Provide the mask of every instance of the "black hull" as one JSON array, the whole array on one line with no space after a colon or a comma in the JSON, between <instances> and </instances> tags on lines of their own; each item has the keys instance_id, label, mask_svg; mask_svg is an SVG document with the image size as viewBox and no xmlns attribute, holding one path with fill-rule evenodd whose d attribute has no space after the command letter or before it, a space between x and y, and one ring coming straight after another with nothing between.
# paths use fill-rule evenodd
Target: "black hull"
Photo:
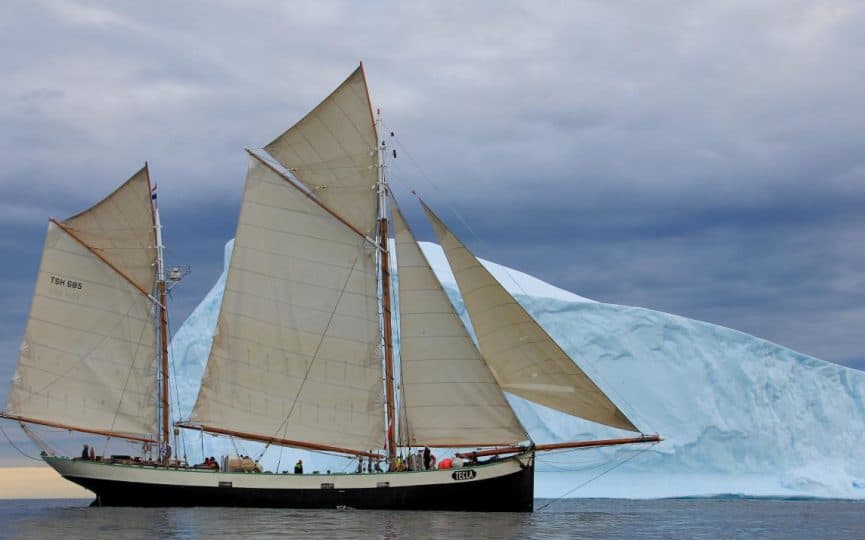
<instances>
[{"instance_id":1,"label":"black hull","mask_svg":"<svg viewBox=\"0 0 865 540\"><path fill-rule=\"evenodd\" d=\"M306 489L270 489L165 485L70 477L68 479L96 493L94 506L172 507L216 506L221 507L301 508L320 509L345 507L359 509L529 512L533 511L533 466L529 465L511 474L490 479L459 483L381 488L312 490Z\"/></svg>"}]
</instances>

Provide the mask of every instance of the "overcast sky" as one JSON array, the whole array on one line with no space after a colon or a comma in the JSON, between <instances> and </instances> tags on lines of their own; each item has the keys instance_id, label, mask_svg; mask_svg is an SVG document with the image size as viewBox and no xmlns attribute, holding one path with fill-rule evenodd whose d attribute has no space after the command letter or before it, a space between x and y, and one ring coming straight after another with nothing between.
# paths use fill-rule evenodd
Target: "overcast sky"
<instances>
[{"instance_id":1,"label":"overcast sky","mask_svg":"<svg viewBox=\"0 0 865 540\"><path fill-rule=\"evenodd\" d=\"M653 308L735 328L827 360L865 368L865 9L860 1L590 2L326 2L107 2L11 0L0 13L0 251L4 263L0 268L0 401L4 402L25 324L48 216L65 218L95 203L148 161L159 192L169 264L191 264L194 272L175 293L173 324L177 327L221 272L223 243L233 235L247 159L243 147L262 147L320 101L363 60L375 105L382 108L387 128L396 132L401 154L390 169L398 196L416 187L481 257L524 270L563 288L600 301ZM423 240L433 236L411 200L401 202ZM454 210L470 225L474 235L461 226Z\"/></svg>"}]
</instances>

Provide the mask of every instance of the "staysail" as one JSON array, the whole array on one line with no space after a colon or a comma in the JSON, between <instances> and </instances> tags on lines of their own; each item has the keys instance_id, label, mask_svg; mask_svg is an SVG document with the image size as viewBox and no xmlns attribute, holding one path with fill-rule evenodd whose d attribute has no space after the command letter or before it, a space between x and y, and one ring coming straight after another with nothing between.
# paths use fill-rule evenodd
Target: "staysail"
<instances>
[{"instance_id":1,"label":"staysail","mask_svg":"<svg viewBox=\"0 0 865 540\"><path fill-rule=\"evenodd\" d=\"M377 137L365 78L361 65L347 79L322 102L292 127L266 146L265 150L314 193L323 204L344 218L366 234L374 236L376 199L374 189L378 179Z\"/></svg>"},{"instance_id":2,"label":"staysail","mask_svg":"<svg viewBox=\"0 0 865 540\"><path fill-rule=\"evenodd\" d=\"M454 274L479 343L481 352L501 388L505 391L551 408L595 422L631 431L639 431L634 425L516 301L432 211L423 203L424 209L433 227Z\"/></svg>"},{"instance_id":3,"label":"staysail","mask_svg":"<svg viewBox=\"0 0 865 540\"><path fill-rule=\"evenodd\" d=\"M409 446L424 445L454 447L508 445L527 440L528 436L517 419L417 243L399 209L393 203L392 208L399 278L401 392L404 418L401 423L408 433L401 433L402 443Z\"/></svg>"},{"instance_id":4,"label":"staysail","mask_svg":"<svg viewBox=\"0 0 865 540\"><path fill-rule=\"evenodd\" d=\"M250 435L261 440L290 440L355 450L382 448L384 433L381 363L375 249L364 237L331 214L258 157L252 155L217 326L203 382L191 419L196 424Z\"/></svg>"},{"instance_id":5,"label":"staysail","mask_svg":"<svg viewBox=\"0 0 865 540\"><path fill-rule=\"evenodd\" d=\"M5 413L10 416L77 429L134 435L156 434L156 386L154 306L151 294L155 278L156 245L150 187L147 170L143 168L107 198L88 210L62 222L52 220L49 224L29 318Z\"/></svg>"}]
</instances>

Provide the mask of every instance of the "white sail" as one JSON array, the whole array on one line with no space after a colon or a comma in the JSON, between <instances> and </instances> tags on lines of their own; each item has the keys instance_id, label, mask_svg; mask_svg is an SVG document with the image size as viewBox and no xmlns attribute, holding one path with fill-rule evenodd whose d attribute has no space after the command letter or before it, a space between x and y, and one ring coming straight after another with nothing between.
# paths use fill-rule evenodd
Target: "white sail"
<instances>
[{"instance_id":1,"label":"white sail","mask_svg":"<svg viewBox=\"0 0 865 540\"><path fill-rule=\"evenodd\" d=\"M255 435L358 450L381 448L384 437L381 360L375 260L375 248L254 156L250 165L214 341L199 396L191 420L200 424Z\"/></svg>"},{"instance_id":2,"label":"white sail","mask_svg":"<svg viewBox=\"0 0 865 540\"><path fill-rule=\"evenodd\" d=\"M84 243L97 249L100 255L133 281L138 287L149 292L153 287L156 271L154 261L156 257L154 221L149 180L146 166L133 176L127 184L90 209L64 221L64 226L81 239Z\"/></svg>"},{"instance_id":3,"label":"white sail","mask_svg":"<svg viewBox=\"0 0 865 540\"><path fill-rule=\"evenodd\" d=\"M324 204L366 234L373 236L376 214L377 152L377 140L367 87L362 67L358 67L337 89L295 125L266 146L265 150L275 158L314 193Z\"/></svg>"},{"instance_id":4,"label":"white sail","mask_svg":"<svg viewBox=\"0 0 865 540\"><path fill-rule=\"evenodd\" d=\"M30 314L6 410L6 414L84 429L139 435L156 433L155 333L152 302L148 296L155 278L155 240L149 183L146 170L142 169L109 197L90 209L64 222L49 224Z\"/></svg>"},{"instance_id":5,"label":"white sail","mask_svg":"<svg viewBox=\"0 0 865 540\"><path fill-rule=\"evenodd\" d=\"M483 356L503 390L554 409L599 423L631 431L639 431L634 425L516 301L430 209L424 203L424 207L455 276Z\"/></svg>"},{"instance_id":6,"label":"white sail","mask_svg":"<svg viewBox=\"0 0 865 540\"><path fill-rule=\"evenodd\" d=\"M403 443L412 446L430 445L451 447L509 445L527 440L528 436L517 419L421 250L398 208L393 205L393 217L399 279L401 392L406 417L400 425L408 432L403 434Z\"/></svg>"}]
</instances>

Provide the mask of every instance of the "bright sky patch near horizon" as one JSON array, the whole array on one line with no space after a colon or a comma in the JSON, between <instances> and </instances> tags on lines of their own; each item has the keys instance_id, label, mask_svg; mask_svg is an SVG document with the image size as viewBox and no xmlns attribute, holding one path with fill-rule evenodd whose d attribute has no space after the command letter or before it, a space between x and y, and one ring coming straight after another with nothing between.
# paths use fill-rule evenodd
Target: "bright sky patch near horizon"
<instances>
[{"instance_id":1,"label":"bright sky patch near horizon","mask_svg":"<svg viewBox=\"0 0 865 540\"><path fill-rule=\"evenodd\" d=\"M95 494L75 484L64 479L55 471L47 466L36 467L26 466L24 467L0 467L0 499L42 499L53 498L62 499L93 498Z\"/></svg>"}]
</instances>

